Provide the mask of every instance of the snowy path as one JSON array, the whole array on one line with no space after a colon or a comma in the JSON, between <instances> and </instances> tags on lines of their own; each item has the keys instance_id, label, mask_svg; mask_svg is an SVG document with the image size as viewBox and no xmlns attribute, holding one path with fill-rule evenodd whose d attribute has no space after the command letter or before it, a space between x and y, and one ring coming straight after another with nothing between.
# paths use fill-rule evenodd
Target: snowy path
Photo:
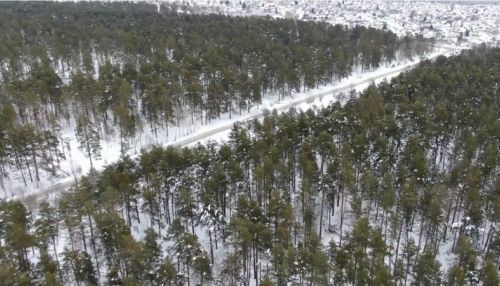
<instances>
[{"instance_id":1,"label":"snowy path","mask_svg":"<svg viewBox=\"0 0 500 286\"><path fill-rule=\"evenodd\" d=\"M407 70L411 69L419 63L420 59L415 61L388 68L383 68L357 76L351 76L332 86L327 86L319 90L308 93L306 96L294 98L287 98L281 101L254 111L244 116L239 117L226 121L222 124L215 125L196 133L180 138L174 142L169 142L163 145L167 146L171 145L180 147L204 141L218 135L225 137L234 124L238 122L243 122L263 117L265 110L276 110L281 113L288 110L292 107L311 107L315 105L326 105L336 100L336 96L343 92L348 92L353 89L360 90L366 88L369 84L383 81L394 77ZM29 209L35 209L41 201L45 200L53 202L57 202L58 194L69 188L74 182L74 178L67 178L55 184L50 187L23 193L8 199L19 199L26 204ZM436 52L429 55L426 59L433 59L440 55L449 55L464 49L460 47L435 45L441 49Z\"/></svg>"}]
</instances>

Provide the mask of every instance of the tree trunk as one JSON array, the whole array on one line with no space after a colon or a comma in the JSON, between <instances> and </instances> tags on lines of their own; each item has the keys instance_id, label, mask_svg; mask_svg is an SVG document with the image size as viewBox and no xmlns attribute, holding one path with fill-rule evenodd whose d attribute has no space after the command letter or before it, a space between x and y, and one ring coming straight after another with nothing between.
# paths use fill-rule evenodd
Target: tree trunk
<instances>
[{"instance_id":1,"label":"tree trunk","mask_svg":"<svg viewBox=\"0 0 500 286\"><path fill-rule=\"evenodd\" d=\"M399 231L398 232L398 236L396 250L395 254L394 267L394 272L396 269L396 264L398 256L399 248L400 244L400 240L403 226L403 218L401 218Z\"/></svg>"},{"instance_id":2,"label":"tree trunk","mask_svg":"<svg viewBox=\"0 0 500 286\"><path fill-rule=\"evenodd\" d=\"M341 206L340 222L339 241L339 247L343 246L342 245L342 238L343 222L344 218L345 202L345 197L344 190L342 190L341 201L342 199Z\"/></svg>"},{"instance_id":3,"label":"tree trunk","mask_svg":"<svg viewBox=\"0 0 500 286\"><path fill-rule=\"evenodd\" d=\"M213 249L212 234L210 230L208 230L209 236L210 249L211 261L213 265L214 263L214 256Z\"/></svg>"},{"instance_id":4,"label":"tree trunk","mask_svg":"<svg viewBox=\"0 0 500 286\"><path fill-rule=\"evenodd\" d=\"M319 238L323 237L322 236L323 219L324 203L324 190L322 190L322 195L321 204L320 213L319 230Z\"/></svg>"}]
</instances>

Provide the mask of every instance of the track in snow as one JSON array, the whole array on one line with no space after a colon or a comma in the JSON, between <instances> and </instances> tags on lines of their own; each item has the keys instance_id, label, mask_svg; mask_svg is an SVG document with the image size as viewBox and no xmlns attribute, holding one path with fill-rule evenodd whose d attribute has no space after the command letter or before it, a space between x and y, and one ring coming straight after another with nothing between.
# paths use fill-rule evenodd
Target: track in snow
<instances>
[{"instance_id":1,"label":"track in snow","mask_svg":"<svg viewBox=\"0 0 500 286\"><path fill-rule=\"evenodd\" d=\"M419 61L409 64L405 64L392 68L386 72L342 83L325 90L287 102L278 103L273 109L279 112L283 112L288 110L303 103L311 103L316 99L328 95L349 91L365 84L390 78L410 69L419 64ZM74 184L74 179L67 179L50 187L32 192L27 192L11 199L20 199L30 209L36 209L42 200L57 202L57 194L66 190ZM258 119L263 117L266 109L261 109L258 113L235 119L228 123L184 138L164 145L169 146L175 146L182 147L199 141L228 130L232 128L235 123L249 121L254 119ZM463 49L462 47L456 47L445 45L434 45L446 50L443 54L451 54ZM435 54L432 58L439 56L439 54Z\"/></svg>"}]
</instances>

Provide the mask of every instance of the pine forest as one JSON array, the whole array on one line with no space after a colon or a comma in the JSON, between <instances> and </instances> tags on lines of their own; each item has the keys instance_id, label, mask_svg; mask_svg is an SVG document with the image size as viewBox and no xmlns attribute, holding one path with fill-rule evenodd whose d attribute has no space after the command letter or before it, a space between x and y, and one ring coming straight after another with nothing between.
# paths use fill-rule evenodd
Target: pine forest
<instances>
[{"instance_id":1,"label":"pine forest","mask_svg":"<svg viewBox=\"0 0 500 286\"><path fill-rule=\"evenodd\" d=\"M166 134L173 128L198 121L205 125L225 115L236 115L262 104L263 97L273 93L279 100L346 78L356 70L372 70L397 60L421 57L432 51L433 40L417 36L400 37L388 30L266 17L247 17L181 13L177 5L137 3L63 2L0 2L0 179L4 193L8 194L3 182L16 176L21 185L28 186L47 177L71 177L63 167L71 154L62 137L70 129L92 169L83 177L74 177L74 183L58 195L57 203L42 202L34 209L15 199L0 199L0 285L194 285L300 285L385 285L500 285L500 49L481 45L452 56L421 61L415 68L361 91L345 94L346 102L333 102L326 108L267 110L264 117L234 124L226 141L186 146L153 146L132 157L128 152L140 133ZM101 145L109 137L117 138L121 157L98 171L93 165L103 155Z\"/></svg>"}]
</instances>

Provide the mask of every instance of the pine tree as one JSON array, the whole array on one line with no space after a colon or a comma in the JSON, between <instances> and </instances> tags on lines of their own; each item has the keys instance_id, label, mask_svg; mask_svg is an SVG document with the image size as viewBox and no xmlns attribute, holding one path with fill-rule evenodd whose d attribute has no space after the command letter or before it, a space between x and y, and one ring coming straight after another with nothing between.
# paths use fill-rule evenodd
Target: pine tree
<instances>
[{"instance_id":1,"label":"pine tree","mask_svg":"<svg viewBox=\"0 0 500 286\"><path fill-rule=\"evenodd\" d=\"M267 276L266 276L262 278L259 285L264 286L270 286L274 285L271 279Z\"/></svg>"},{"instance_id":2,"label":"pine tree","mask_svg":"<svg viewBox=\"0 0 500 286\"><path fill-rule=\"evenodd\" d=\"M12 285L27 286L32 285L32 283L29 276L27 272L20 271L17 267L10 265L3 261L0 261L0 282L1 280L4 285Z\"/></svg>"},{"instance_id":3,"label":"pine tree","mask_svg":"<svg viewBox=\"0 0 500 286\"><path fill-rule=\"evenodd\" d=\"M46 251L42 250L39 264L37 270L41 272L40 275L40 282L44 285L53 286L62 285L58 277L58 273L60 276L60 271L58 265L51 258Z\"/></svg>"},{"instance_id":4,"label":"pine tree","mask_svg":"<svg viewBox=\"0 0 500 286\"><path fill-rule=\"evenodd\" d=\"M490 258L484 262L482 271L481 276L483 283L484 286L492 286L500 284L500 280L498 272L498 265L495 265L494 260L493 262Z\"/></svg>"},{"instance_id":5,"label":"pine tree","mask_svg":"<svg viewBox=\"0 0 500 286\"><path fill-rule=\"evenodd\" d=\"M88 117L82 115L78 117L76 129L76 136L79 143L79 147L85 154L89 158L90 164L90 168L93 169L93 163L92 158L96 159L100 159L102 147L101 146L99 133L95 125Z\"/></svg>"},{"instance_id":6,"label":"pine tree","mask_svg":"<svg viewBox=\"0 0 500 286\"><path fill-rule=\"evenodd\" d=\"M241 271L242 265L241 267L242 262L239 253L229 253L226 257L223 263L223 266L221 272L222 277L225 278L228 286L234 286L239 285L239 284L242 280L243 279Z\"/></svg>"},{"instance_id":7,"label":"pine tree","mask_svg":"<svg viewBox=\"0 0 500 286\"><path fill-rule=\"evenodd\" d=\"M57 216L56 209L52 207L46 202L42 202L40 205L40 209L38 217L34 223L35 231L35 236L37 241L40 246L42 252L47 252L49 247L49 243L52 243L54 256L56 260L56 264L59 269L59 262L57 250L56 239L58 235L58 227L59 221Z\"/></svg>"},{"instance_id":8,"label":"pine tree","mask_svg":"<svg viewBox=\"0 0 500 286\"><path fill-rule=\"evenodd\" d=\"M154 282L154 275L161 266L161 249L157 242L158 238L158 233L157 235L151 227L145 231L146 234L143 245L143 250L144 268L148 275L150 280L150 284Z\"/></svg>"},{"instance_id":9,"label":"pine tree","mask_svg":"<svg viewBox=\"0 0 500 286\"><path fill-rule=\"evenodd\" d=\"M450 269L448 275L448 285L465 285L466 283L466 279L464 269L457 265L450 267Z\"/></svg>"},{"instance_id":10,"label":"pine tree","mask_svg":"<svg viewBox=\"0 0 500 286\"><path fill-rule=\"evenodd\" d=\"M440 267L441 267L440 263L435 259L435 254L428 250L420 255L418 260L415 266L415 282L420 283L420 285L431 286L436 285L440 285L441 277Z\"/></svg>"},{"instance_id":11,"label":"pine tree","mask_svg":"<svg viewBox=\"0 0 500 286\"><path fill-rule=\"evenodd\" d=\"M155 277L153 283L155 285L163 285L170 286L179 285L179 279L177 271L175 265L167 258L165 258L161 263L159 267L158 272L155 273Z\"/></svg>"},{"instance_id":12,"label":"pine tree","mask_svg":"<svg viewBox=\"0 0 500 286\"><path fill-rule=\"evenodd\" d=\"M63 262L64 267L68 273L71 273L72 277L77 285L82 285L82 283L85 285L97 285L97 280L91 260L91 259L88 253L84 251L79 251L65 250L63 254Z\"/></svg>"},{"instance_id":13,"label":"pine tree","mask_svg":"<svg viewBox=\"0 0 500 286\"><path fill-rule=\"evenodd\" d=\"M198 275L200 278L200 282L203 286L205 281L210 281L212 278L212 267L210 262L210 258L205 251L201 250L193 259L192 265L193 269Z\"/></svg>"},{"instance_id":14,"label":"pine tree","mask_svg":"<svg viewBox=\"0 0 500 286\"><path fill-rule=\"evenodd\" d=\"M180 216L184 218L187 226L187 222L189 219L191 226L191 230L193 234L195 233L194 229L195 219L195 198L192 193L190 189L186 188L181 188L178 192L176 198L176 203L178 211Z\"/></svg>"},{"instance_id":15,"label":"pine tree","mask_svg":"<svg viewBox=\"0 0 500 286\"><path fill-rule=\"evenodd\" d=\"M9 258L16 261L17 268L20 272L29 273L32 265L28 257L28 249L34 245L35 241L33 235L29 232L30 220L28 212L23 204L17 200L0 204L1 215L1 219L3 226L3 241L4 239L6 253L8 254ZM28 279L31 277L27 274Z\"/></svg>"}]
</instances>

